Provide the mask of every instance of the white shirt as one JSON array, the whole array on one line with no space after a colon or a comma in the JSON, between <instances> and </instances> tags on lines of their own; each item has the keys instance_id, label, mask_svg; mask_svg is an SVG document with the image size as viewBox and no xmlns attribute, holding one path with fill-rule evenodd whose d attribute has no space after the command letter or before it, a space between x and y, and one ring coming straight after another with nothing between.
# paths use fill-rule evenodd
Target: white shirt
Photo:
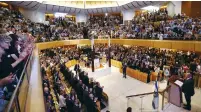
<instances>
[{"instance_id":1,"label":"white shirt","mask_svg":"<svg viewBox=\"0 0 201 112\"><path fill-rule=\"evenodd\" d=\"M61 107L65 107L66 105L65 99L63 95L60 95L59 98L59 105L60 109Z\"/></svg>"},{"instance_id":2,"label":"white shirt","mask_svg":"<svg viewBox=\"0 0 201 112\"><path fill-rule=\"evenodd\" d=\"M199 64L197 67L197 73L198 71L201 75L201 66Z\"/></svg>"}]
</instances>

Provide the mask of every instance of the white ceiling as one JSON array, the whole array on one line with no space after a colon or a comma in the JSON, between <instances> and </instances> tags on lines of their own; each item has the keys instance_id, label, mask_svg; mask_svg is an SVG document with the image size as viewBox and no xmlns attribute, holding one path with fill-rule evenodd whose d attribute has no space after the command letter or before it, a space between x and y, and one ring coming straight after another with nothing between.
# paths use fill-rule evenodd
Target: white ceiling
<instances>
[{"instance_id":1,"label":"white ceiling","mask_svg":"<svg viewBox=\"0 0 201 112\"><path fill-rule=\"evenodd\" d=\"M77 2L77 6L75 2L75 1L70 4L68 2L64 3L66 1L62 2L54 2L56 3L51 2L43 1L45 2L29 1L8 1L8 3L9 3L16 6L22 7L26 9L43 11L44 12L59 12L71 14L83 13L87 14L104 13L121 12L122 10L139 9L146 6L153 5L158 5L164 2L165 1L130 1L129 4L127 0L127 2L118 2L112 1L111 3L107 3L108 1L103 5L101 5L95 2L91 3L90 2L83 4L79 2Z\"/></svg>"}]
</instances>

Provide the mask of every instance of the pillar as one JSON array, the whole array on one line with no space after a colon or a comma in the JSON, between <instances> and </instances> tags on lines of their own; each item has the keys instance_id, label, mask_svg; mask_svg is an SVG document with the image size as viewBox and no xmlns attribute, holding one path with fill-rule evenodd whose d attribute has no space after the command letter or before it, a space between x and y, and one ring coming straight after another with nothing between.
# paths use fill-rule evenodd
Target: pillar
<instances>
[{"instance_id":1,"label":"pillar","mask_svg":"<svg viewBox=\"0 0 201 112\"><path fill-rule=\"evenodd\" d=\"M95 53L94 42L94 38L92 36L91 43L91 50L92 48L91 55L91 63L92 67L91 65L92 69L92 72L96 71L95 70L94 63Z\"/></svg>"},{"instance_id":2,"label":"pillar","mask_svg":"<svg viewBox=\"0 0 201 112\"><path fill-rule=\"evenodd\" d=\"M172 17L173 16L177 13L175 13L176 7L174 3L170 1L167 5L167 7L168 15ZM180 13L181 13L181 12L180 11Z\"/></svg>"},{"instance_id":3,"label":"pillar","mask_svg":"<svg viewBox=\"0 0 201 112\"><path fill-rule=\"evenodd\" d=\"M174 4L175 8L173 9L175 9L175 13L176 15L181 14L182 1L170 1Z\"/></svg>"},{"instance_id":4,"label":"pillar","mask_svg":"<svg viewBox=\"0 0 201 112\"><path fill-rule=\"evenodd\" d=\"M123 18L123 22L132 20L135 14L134 10L132 9L128 10L122 10Z\"/></svg>"},{"instance_id":5,"label":"pillar","mask_svg":"<svg viewBox=\"0 0 201 112\"><path fill-rule=\"evenodd\" d=\"M77 15L76 13L76 23L85 22L86 24L87 20L87 15L82 13L78 13Z\"/></svg>"},{"instance_id":6,"label":"pillar","mask_svg":"<svg viewBox=\"0 0 201 112\"><path fill-rule=\"evenodd\" d=\"M108 55L109 67L111 67L111 50L110 45L111 41L109 36L108 41ZM112 30L111 32L111 39L112 37Z\"/></svg>"}]
</instances>

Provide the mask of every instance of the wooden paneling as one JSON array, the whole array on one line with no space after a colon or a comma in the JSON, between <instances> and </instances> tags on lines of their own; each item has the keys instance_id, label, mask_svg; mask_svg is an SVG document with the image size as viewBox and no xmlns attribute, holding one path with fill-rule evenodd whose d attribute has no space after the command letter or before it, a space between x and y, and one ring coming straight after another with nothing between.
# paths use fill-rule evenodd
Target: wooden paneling
<instances>
[{"instance_id":1,"label":"wooden paneling","mask_svg":"<svg viewBox=\"0 0 201 112\"><path fill-rule=\"evenodd\" d=\"M187 16L194 17L201 17L201 1L182 1L182 12L184 12Z\"/></svg>"},{"instance_id":2,"label":"wooden paneling","mask_svg":"<svg viewBox=\"0 0 201 112\"><path fill-rule=\"evenodd\" d=\"M106 39L98 39L94 41L95 45L97 43L102 43L102 44L110 42Z\"/></svg>"},{"instance_id":3,"label":"wooden paneling","mask_svg":"<svg viewBox=\"0 0 201 112\"><path fill-rule=\"evenodd\" d=\"M191 17L201 17L201 1L192 1L191 4Z\"/></svg>"},{"instance_id":4,"label":"wooden paneling","mask_svg":"<svg viewBox=\"0 0 201 112\"><path fill-rule=\"evenodd\" d=\"M191 16L191 1L182 1L182 7L181 11L187 15L187 16Z\"/></svg>"},{"instance_id":5,"label":"wooden paneling","mask_svg":"<svg viewBox=\"0 0 201 112\"><path fill-rule=\"evenodd\" d=\"M171 49L172 47L172 46L171 42L167 41L154 41L153 43L153 47L158 48L166 48Z\"/></svg>"},{"instance_id":6,"label":"wooden paneling","mask_svg":"<svg viewBox=\"0 0 201 112\"><path fill-rule=\"evenodd\" d=\"M195 42L195 51L201 52L201 42Z\"/></svg>"},{"instance_id":7,"label":"wooden paneling","mask_svg":"<svg viewBox=\"0 0 201 112\"><path fill-rule=\"evenodd\" d=\"M174 49L181 50L192 51L201 52L201 42L199 41L180 41L162 40L146 40L128 39L111 39L111 44L131 45L138 46L143 46L150 47L161 48ZM51 42L37 43L36 45L40 51L41 50L44 49L57 47L67 45L72 45L83 44L90 45L91 43L91 41L87 39L83 39L81 40L73 40L57 41ZM95 39L95 44L100 43L108 43L108 40L106 39Z\"/></svg>"},{"instance_id":8,"label":"wooden paneling","mask_svg":"<svg viewBox=\"0 0 201 112\"><path fill-rule=\"evenodd\" d=\"M172 44L172 49L184 50L189 51L194 51L195 49L195 44L192 40L192 42L178 41L173 41Z\"/></svg>"}]
</instances>

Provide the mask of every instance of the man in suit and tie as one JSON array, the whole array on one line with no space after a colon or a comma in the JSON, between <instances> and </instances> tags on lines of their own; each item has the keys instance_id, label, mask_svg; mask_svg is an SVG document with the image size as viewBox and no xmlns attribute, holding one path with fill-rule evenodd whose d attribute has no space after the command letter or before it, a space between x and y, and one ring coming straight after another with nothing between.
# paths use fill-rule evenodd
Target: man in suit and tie
<instances>
[{"instance_id":1,"label":"man in suit and tie","mask_svg":"<svg viewBox=\"0 0 201 112\"><path fill-rule=\"evenodd\" d=\"M184 105L184 109L191 110L191 96L193 96L195 94L194 89L194 81L192 77L192 74L189 73L187 76L187 77L182 86L182 91L185 95L185 98L187 103L188 104Z\"/></svg>"}]
</instances>

